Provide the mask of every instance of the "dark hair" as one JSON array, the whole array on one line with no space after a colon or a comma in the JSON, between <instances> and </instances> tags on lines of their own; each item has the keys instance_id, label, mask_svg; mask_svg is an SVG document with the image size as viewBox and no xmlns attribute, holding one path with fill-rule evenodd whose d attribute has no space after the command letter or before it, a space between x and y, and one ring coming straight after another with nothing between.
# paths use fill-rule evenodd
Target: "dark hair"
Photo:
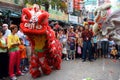
<instances>
[{"instance_id":1,"label":"dark hair","mask_svg":"<svg viewBox=\"0 0 120 80\"><path fill-rule=\"evenodd\" d=\"M13 29L18 28L17 25L12 24L10 27L11 32L13 31L11 30L15 30Z\"/></svg>"},{"instance_id":2,"label":"dark hair","mask_svg":"<svg viewBox=\"0 0 120 80\"><path fill-rule=\"evenodd\" d=\"M63 29L64 33L67 34L67 29Z\"/></svg>"},{"instance_id":3,"label":"dark hair","mask_svg":"<svg viewBox=\"0 0 120 80\"><path fill-rule=\"evenodd\" d=\"M84 21L87 21L87 18L84 18Z\"/></svg>"},{"instance_id":4,"label":"dark hair","mask_svg":"<svg viewBox=\"0 0 120 80\"><path fill-rule=\"evenodd\" d=\"M19 40L24 40L21 38L19 38Z\"/></svg>"},{"instance_id":5,"label":"dark hair","mask_svg":"<svg viewBox=\"0 0 120 80\"><path fill-rule=\"evenodd\" d=\"M0 31L4 36L5 32L2 27L0 27Z\"/></svg>"}]
</instances>

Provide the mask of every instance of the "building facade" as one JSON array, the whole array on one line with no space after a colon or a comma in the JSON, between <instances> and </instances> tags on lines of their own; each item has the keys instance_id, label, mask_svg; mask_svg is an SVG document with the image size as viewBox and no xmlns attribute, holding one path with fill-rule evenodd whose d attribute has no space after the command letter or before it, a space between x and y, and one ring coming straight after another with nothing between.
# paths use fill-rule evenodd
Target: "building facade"
<instances>
[{"instance_id":1,"label":"building facade","mask_svg":"<svg viewBox=\"0 0 120 80\"><path fill-rule=\"evenodd\" d=\"M24 0L0 0L0 24L4 23L8 23L9 25L12 21L16 22L17 25L18 23L19 22L20 22L21 12L21 11L24 6ZM19 21L17 21L18 19Z\"/></svg>"}]
</instances>

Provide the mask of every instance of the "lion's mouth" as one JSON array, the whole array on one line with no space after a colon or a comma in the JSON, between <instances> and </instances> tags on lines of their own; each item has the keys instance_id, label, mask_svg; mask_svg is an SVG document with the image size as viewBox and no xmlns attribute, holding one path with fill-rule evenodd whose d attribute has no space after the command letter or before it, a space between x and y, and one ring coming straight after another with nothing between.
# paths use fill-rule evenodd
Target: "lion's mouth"
<instances>
[{"instance_id":1,"label":"lion's mouth","mask_svg":"<svg viewBox=\"0 0 120 80\"><path fill-rule=\"evenodd\" d=\"M26 28L31 29L34 30L32 29L41 30L43 27L42 26L35 23L25 23L24 26Z\"/></svg>"},{"instance_id":2,"label":"lion's mouth","mask_svg":"<svg viewBox=\"0 0 120 80\"><path fill-rule=\"evenodd\" d=\"M37 34L37 35L46 33L46 27L38 24L36 23L22 23L20 24L22 31L26 34Z\"/></svg>"}]
</instances>

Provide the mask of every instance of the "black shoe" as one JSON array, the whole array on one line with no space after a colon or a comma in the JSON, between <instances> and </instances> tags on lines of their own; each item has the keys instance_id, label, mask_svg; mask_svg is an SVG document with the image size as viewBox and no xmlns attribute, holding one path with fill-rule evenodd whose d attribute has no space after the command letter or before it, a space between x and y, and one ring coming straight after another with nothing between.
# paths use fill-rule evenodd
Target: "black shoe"
<instances>
[{"instance_id":1,"label":"black shoe","mask_svg":"<svg viewBox=\"0 0 120 80\"><path fill-rule=\"evenodd\" d=\"M94 58L95 61L97 58Z\"/></svg>"},{"instance_id":2,"label":"black shoe","mask_svg":"<svg viewBox=\"0 0 120 80\"><path fill-rule=\"evenodd\" d=\"M82 62L85 62L87 60L83 59Z\"/></svg>"},{"instance_id":3,"label":"black shoe","mask_svg":"<svg viewBox=\"0 0 120 80\"><path fill-rule=\"evenodd\" d=\"M92 62L94 61L90 59L89 61Z\"/></svg>"}]
</instances>

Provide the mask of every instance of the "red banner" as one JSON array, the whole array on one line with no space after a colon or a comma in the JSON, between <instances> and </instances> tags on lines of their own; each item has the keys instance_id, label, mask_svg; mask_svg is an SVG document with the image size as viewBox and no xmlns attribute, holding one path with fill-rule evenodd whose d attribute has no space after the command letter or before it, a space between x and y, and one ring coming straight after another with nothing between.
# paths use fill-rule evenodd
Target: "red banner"
<instances>
[{"instance_id":1,"label":"red banner","mask_svg":"<svg viewBox=\"0 0 120 80\"><path fill-rule=\"evenodd\" d=\"M81 10L81 6L80 6L82 1L85 1L83 0L74 0L74 9L77 10Z\"/></svg>"}]
</instances>

